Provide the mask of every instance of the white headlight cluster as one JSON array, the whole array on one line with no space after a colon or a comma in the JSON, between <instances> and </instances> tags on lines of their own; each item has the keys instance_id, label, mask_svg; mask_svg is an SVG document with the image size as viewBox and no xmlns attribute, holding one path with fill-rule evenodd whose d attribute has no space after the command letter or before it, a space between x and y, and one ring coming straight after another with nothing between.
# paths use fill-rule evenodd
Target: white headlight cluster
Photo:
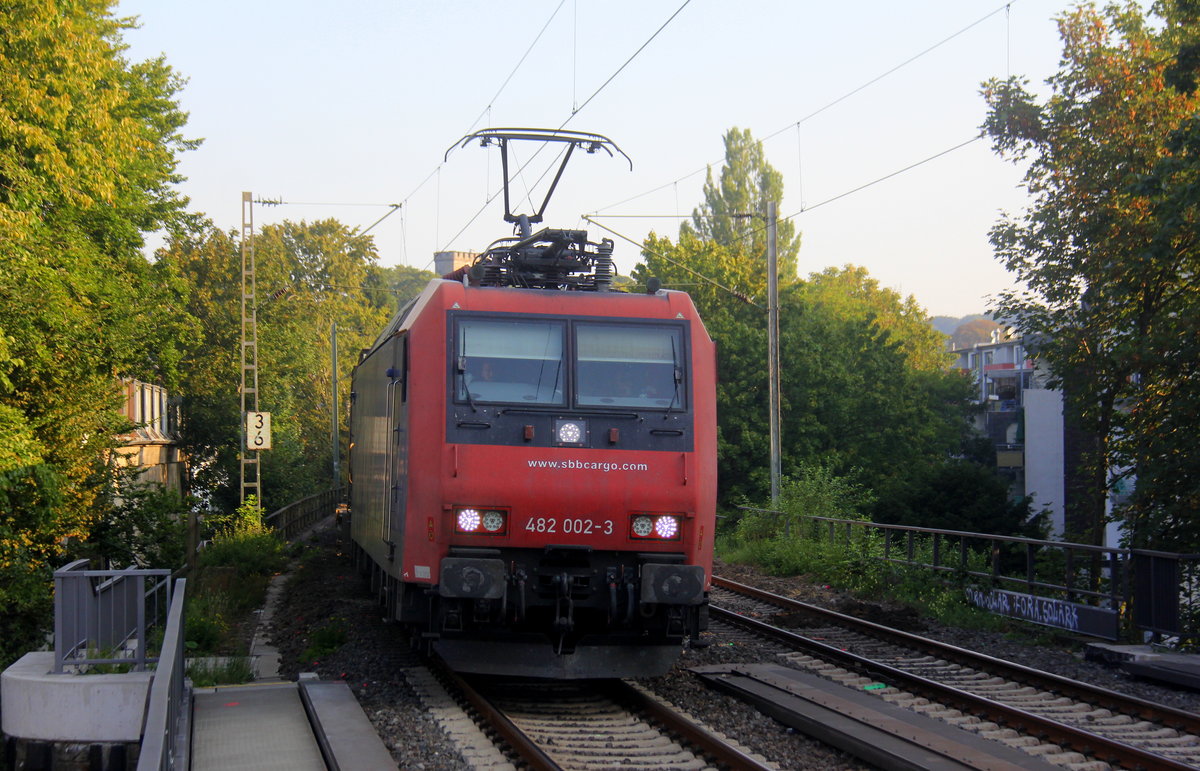
<instances>
[{"instance_id":1,"label":"white headlight cluster","mask_svg":"<svg viewBox=\"0 0 1200 771\"><path fill-rule=\"evenodd\" d=\"M503 535L507 533L507 527L508 511L501 509L488 509L469 507L455 509L455 531L459 533L466 533L488 535Z\"/></svg>"},{"instance_id":2,"label":"white headlight cluster","mask_svg":"<svg viewBox=\"0 0 1200 771\"><path fill-rule=\"evenodd\" d=\"M635 514L630 521L630 536L635 539L644 540L648 539L659 540L675 540L680 537L682 514Z\"/></svg>"},{"instance_id":3,"label":"white headlight cluster","mask_svg":"<svg viewBox=\"0 0 1200 771\"><path fill-rule=\"evenodd\" d=\"M554 441L557 446L585 446L588 438L588 426L586 421L581 419L566 419L560 418L555 420L554 429Z\"/></svg>"}]
</instances>

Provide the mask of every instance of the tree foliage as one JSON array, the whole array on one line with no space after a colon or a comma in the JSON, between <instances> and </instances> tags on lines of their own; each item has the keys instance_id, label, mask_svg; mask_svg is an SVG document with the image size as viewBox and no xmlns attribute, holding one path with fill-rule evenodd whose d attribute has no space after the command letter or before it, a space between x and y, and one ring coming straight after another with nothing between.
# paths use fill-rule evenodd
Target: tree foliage
<instances>
[{"instance_id":1,"label":"tree foliage","mask_svg":"<svg viewBox=\"0 0 1200 771\"><path fill-rule=\"evenodd\" d=\"M693 211L692 223L682 223L679 237L692 236L727 247L738 248L750 254L762 254L766 252L765 206L768 201L782 202L784 188L782 175L767 162L761 142L754 140L749 130L733 127L724 135L725 159L718 182L709 167L703 191L705 201ZM777 226L778 274L783 284L796 279L800 239L791 220L780 220ZM765 283L764 275L755 277L754 284Z\"/></svg>"},{"instance_id":2,"label":"tree foliage","mask_svg":"<svg viewBox=\"0 0 1200 771\"><path fill-rule=\"evenodd\" d=\"M380 268L373 240L332 219L310 222L289 222L266 226L255 238L259 374L259 409L272 414L273 450L262 451L260 471L267 511L328 487L332 481L331 411L332 405L331 339L335 323L338 342L337 383L341 425L349 402L349 376L360 349L370 345L400 302L414 296L433 275L409 268ZM160 256L160 264L190 287L188 313L200 320L205 334L186 354L182 390L184 435L195 470L198 490L220 510L233 510L240 496L237 439L240 433L239 371L241 246L238 238L204 224L177 232Z\"/></svg>"},{"instance_id":3,"label":"tree foliage","mask_svg":"<svg viewBox=\"0 0 1200 771\"><path fill-rule=\"evenodd\" d=\"M780 280L780 340L782 472L798 479L817 467L838 478L852 478L875 490L913 464L936 463L958 450L966 432L967 381L948 370L943 335L933 329L917 302L882 287L861 268L848 266L797 279L794 266L799 240L790 222L781 223L780 251L793 254L789 280ZM727 158L719 186L710 181L692 223L681 227L677 242L651 233L633 277L642 282L655 275L668 287L688 290L718 347L719 463L721 497L727 504L744 498L761 499L769 479L765 240L738 234L755 227L730 215L756 209L767 196L782 196L782 177L768 165L747 133L734 129L726 135Z\"/></svg>"},{"instance_id":4,"label":"tree foliage","mask_svg":"<svg viewBox=\"0 0 1200 771\"><path fill-rule=\"evenodd\" d=\"M190 334L190 320L180 312L180 290L140 254L143 234L179 219L184 203L173 189L177 154L195 145L180 134L186 118L174 99L182 83L162 59L133 63L126 61L120 35L130 24L113 16L106 0L59 3L13 0L0 7L0 449L0 494L5 514L0 532L0 638L7 643L36 635L39 609L49 602L51 565L68 557L104 512L112 477L107 461L117 433L126 426L117 414L117 382L122 376L172 384L177 377L180 345Z\"/></svg>"},{"instance_id":5,"label":"tree foliage","mask_svg":"<svg viewBox=\"0 0 1200 771\"><path fill-rule=\"evenodd\" d=\"M1176 430L1181 410L1196 407L1194 378L1189 379L1187 362L1194 362L1197 296L1193 201L1188 200L1195 160L1188 158L1187 135L1174 133L1196 109L1200 100L1166 85L1167 70L1186 30L1172 2L1156 6L1165 14L1160 23L1149 21L1135 2L1099 10L1083 5L1059 18L1064 53L1060 71L1049 80L1052 95L1039 102L1018 79L988 82L983 89L990 108L985 127L1000 154L1029 163L1025 183L1033 201L1024 215L1005 217L990 233L999 258L1026 288L1000 294L998 314L1015 320L1035 354L1050 365L1054 382L1066 396L1066 419L1079 437L1080 473L1068 484L1068 537L1101 541L1108 488L1130 475L1137 476L1141 514L1194 511L1196 489L1163 489L1160 483L1196 465L1194 443ZM1160 528L1137 526L1131 533L1135 543L1154 543Z\"/></svg>"}]
</instances>

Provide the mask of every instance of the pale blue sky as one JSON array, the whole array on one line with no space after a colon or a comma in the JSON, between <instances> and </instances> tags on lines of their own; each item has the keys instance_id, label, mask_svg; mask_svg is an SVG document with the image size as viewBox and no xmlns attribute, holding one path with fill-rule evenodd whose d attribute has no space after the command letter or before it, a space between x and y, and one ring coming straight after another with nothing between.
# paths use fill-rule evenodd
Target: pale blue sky
<instances>
[{"instance_id":1,"label":"pale blue sky","mask_svg":"<svg viewBox=\"0 0 1200 771\"><path fill-rule=\"evenodd\" d=\"M997 0L915 0L909 3L722 2L694 0L565 127L609 135L634 161L632 173L623 161L588 155L574 159L546 215L552 227L585 227L580 215L594 212L608 226L638 241L650 228L674 237L679 220L606 218L602 215L687 215L700 200L704 166L722 159L722 132L735 125L764 138L769 161L784 174L786 193L780 214L797 214L802 274L848 263L863 265L884 285L914 296L932 314L961 315L984 310L985 296L1010 284L985 238L999 211L1024 207L1019 170L997 157L982 140L838 201L817 205L975 137L985 112L978 85L987 77L1024 73L1037 86L1056 69L1060 48L1053 17L1069 5L1063 0L1015 0L1007 10ZM134 60L161 54L189 81L180 101L191 114L187 135L206 140L181 163L192 205L226 230L240 226L240 191L306 204L255 208L256 223L331 217L364 228L389 211L385 206L332 206L328 204L405 204L373 230L383 263L427 267L437 249L477 250L508 233L498 198L468 226L498 183L499 155L473 146L442 156L458 137L483 126L559 127L679 8L683 0L535 0L442 2L403 0L208 0L203 3L121 0L118 13L140 17L142 27L126 35ZM974 27L855 94L849 93L976 22ZM623 274L639 259L636 247L617 239L617 264ZM544 25L546 31L506 87L500 88ZM526 171L531 185L549 161L548 153ZM592 226L593 239L609 235Z\"/></svg>"}]
</instances>

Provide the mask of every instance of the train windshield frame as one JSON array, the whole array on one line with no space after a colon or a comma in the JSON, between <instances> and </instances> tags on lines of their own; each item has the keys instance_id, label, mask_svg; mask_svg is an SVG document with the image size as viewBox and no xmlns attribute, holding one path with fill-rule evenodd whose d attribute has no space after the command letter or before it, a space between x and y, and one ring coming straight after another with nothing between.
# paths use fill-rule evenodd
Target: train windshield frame
<instances>
[{"instance_id":1,"label":"train windshield frame","mask_svg":"<svg viewBox=\"0 0 1200 771\"><path fill-rule=\"evenodd\" d=\"M688 413L690 406L690 365L688 325L682 322L662 319L548 318L531 315L479 314L460 312L451 314L453 332L449 373L454 401L459 404L504 404L562 409L658 411Z\"/></svg>"},{"instance_id":2,"label":"train windshield frame","mask_svg":"<svg viewBox=\"0 0 1200 771\"><path fill-rule=\"evenodd\" d=\"M667 323L628 322L610 323L577 321L574 326L575 403L578 407L651 409L688 411L688 391L686 382L687 362L683 326Z\"/></svg>"},{"instance_id":3,"label":"train windshield frame","mask_svg":"<svg viewBox=\"0 0 1200 771\"><path fill-rule=\"evenodd\" d=\"M459 317L455 329L454 391L458 401L556 406L565 405L566 355L566 326L563 321L526 318L501 319L497 318Z\"/></svg>"}]
</instances>

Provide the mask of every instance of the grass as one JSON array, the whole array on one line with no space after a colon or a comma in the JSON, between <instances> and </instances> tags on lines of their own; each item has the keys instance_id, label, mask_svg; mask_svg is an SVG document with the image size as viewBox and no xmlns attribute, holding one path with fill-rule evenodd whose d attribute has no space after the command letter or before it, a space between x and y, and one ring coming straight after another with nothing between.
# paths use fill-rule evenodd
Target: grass
<instances>
[{"instance_id":1,"label":"grass","mask_svg":"<svg viewBox=\"0 0 1200 771\"><path fill-rule=\"evenodd\" d=\"M331 622L313 631L309 637L309 645L301 655L301 662L316 662L338 650L346 641L345 619L333 618Z\"/></svg>"},{"instance_id":2,"label":"grass","mask_svg":"<svg viewBox=\"0 0 1200 771\"><path fill-rule=\"evenodd\" d=\"M963 577L952 571L935 571L925 568L899 565L885 561L882 538L875 534L856 537L849 543L843 540L831 541L802 527L790 534L780 531L777 525L750 514L743 518L736 530L718 537L716 547L717 555L728 563L753 564L770 575L807 577L811 582L829 585L863 599L892 602L912 608L922 615L948 625L965 628L1000 631L1010 626L1006 621L970 604L965 595ZM917 544L917 559L931 560L931 544ZM973 555L971 559L984 565L984 555Z\"/></svg>"},{"instance_id":3,"label":"grass","mask_svg":"<svg viewBox=\"0 0 1200 771\"><path fill-rule=\"evenodd\" d=\"M227 659L244 654L246 646L244 618L263 604L271 576L284 568L288 559L286 544L261 523L261 519L244 515L225 529L217 533L200 555L197 574L189 587L187 602L186 648L190 656L223 656Z\"/></svg>"},{"instance_id":4,"label":"grass","mask_svg":"<svg viewBox=\"0 0 1200 771\"><path fill-rule=\"evenodd\" d=\"M248 656L229 656L227 657L210 657L189 659L186 668L187 675L195 687L208 687L218 685L238 684L248 682L254 679L253 660Z\"/></svg>"}]
</instances>

